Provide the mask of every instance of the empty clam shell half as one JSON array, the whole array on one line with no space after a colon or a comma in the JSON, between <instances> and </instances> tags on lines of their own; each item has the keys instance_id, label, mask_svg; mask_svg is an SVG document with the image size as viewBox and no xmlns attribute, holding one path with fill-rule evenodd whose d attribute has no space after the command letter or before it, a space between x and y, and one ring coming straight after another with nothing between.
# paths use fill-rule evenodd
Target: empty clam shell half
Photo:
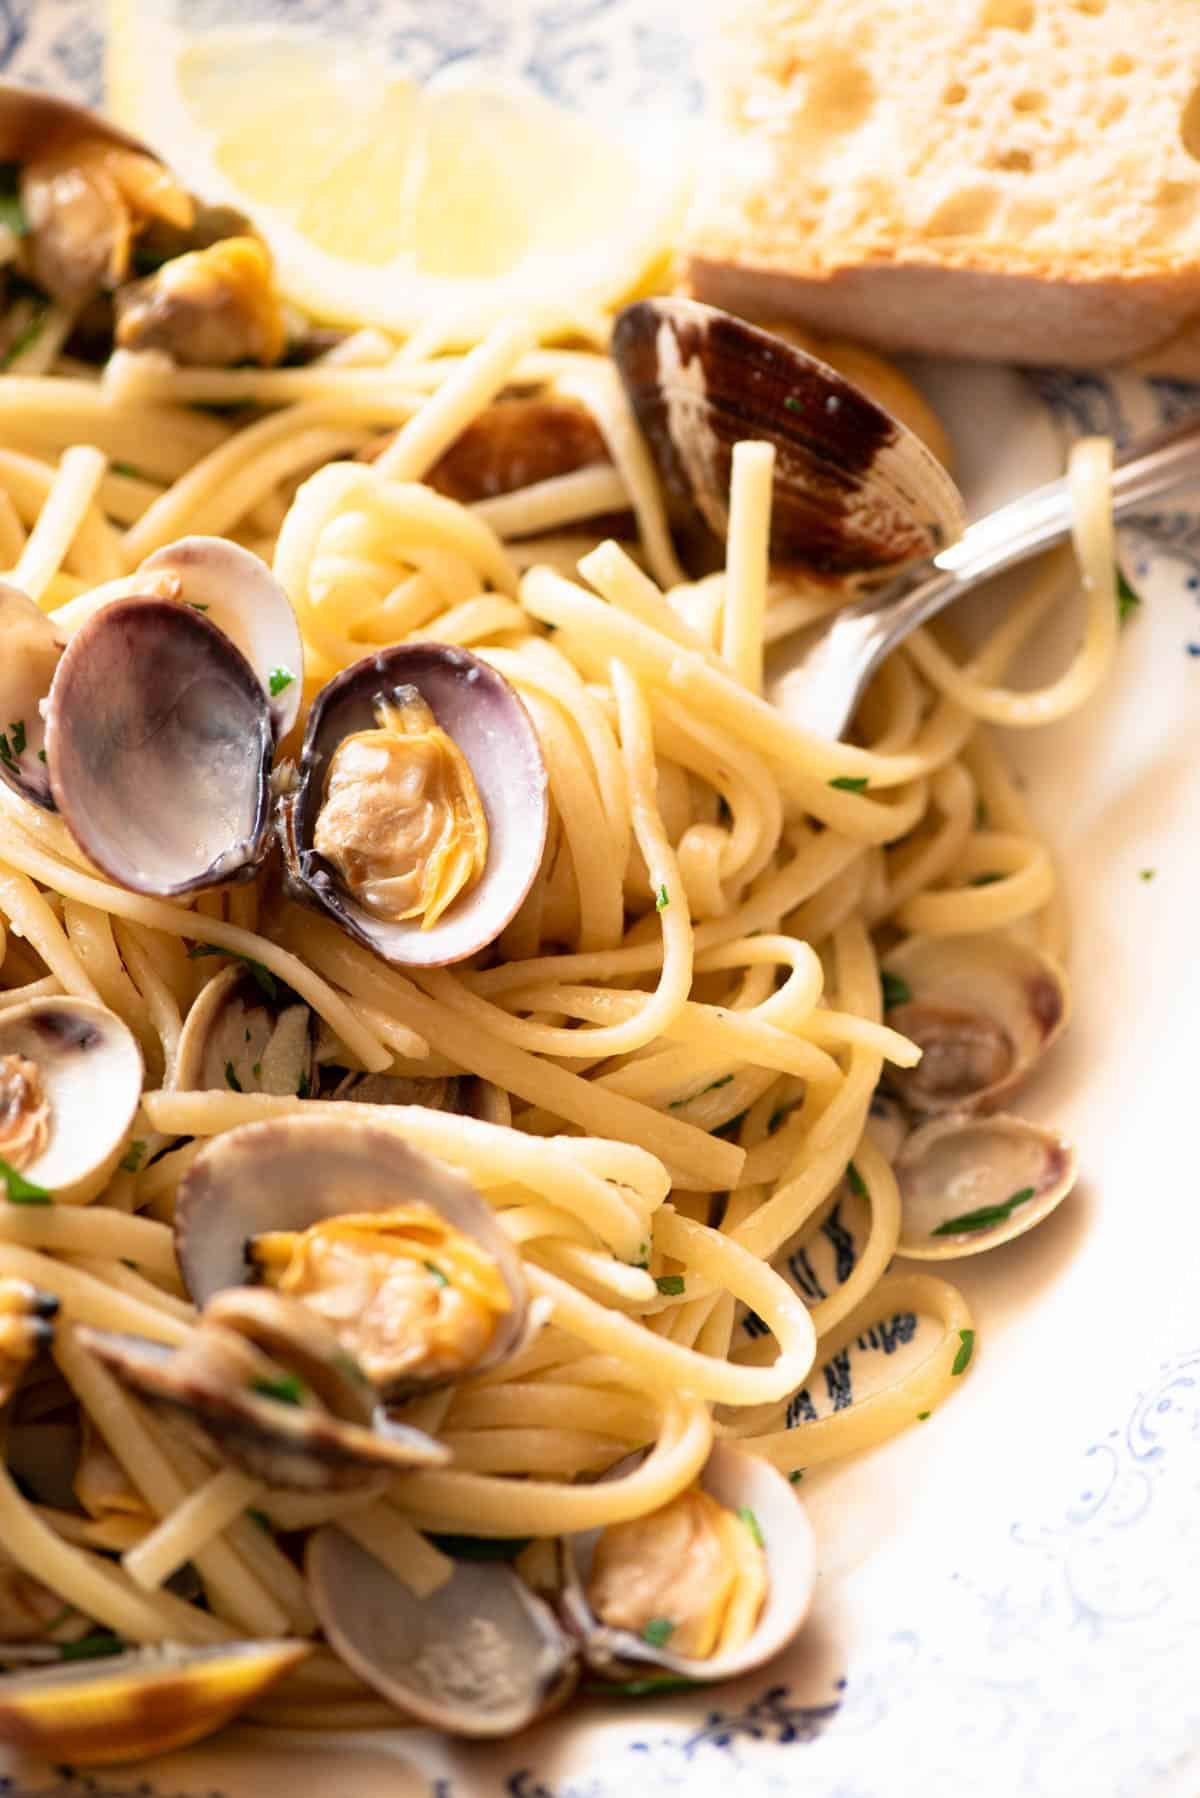
<instances>
[{"instance_id":1,"label":"empty clam shell half","mask_svg":"<svg viewBox=\"0 0 1200 1798\"><path fill-rule=\"evenodd\" d=\"M0 1743L58 1765L104 1765L140 1759L187 1745L217 1731L311 1653L311 1643L287 1640L266 1640L205 1647L166 1646L0 1678Z\"/></svg>"},{"instance_id":2,"label":"empty clam shell half","mask_svg":"<svg viewBox=\"0 0 1200 1798\"><path fill-rule=\"evenodd\" d=\"M771 560L828 576L889 573L956 540L966 525L962 501L954 483L921 440L834 369L798 348L723 311L690 300L670 297L636 302L617 316L611 351L661 477L682 556L696 573L719 564L727 529L732 447L743 438L770 441L776 448L771 534ZM707 545L695 537L697 516L709 533Z\"/></svg>"},{"instance_id":3,"label":"empty clam shell half","mask_svg":"<svg viewBox=\"0 0 1200 1798\"><path fill-rule=\"evenodd\" d=\"M347 1665L401 1711L452 1734L471 1737L505 1736L523 1728L566 1698L575 1682L576 1654L545 1603L531 1592L509 1566L492 1562L459 1562L448 1582L421 1599L343 1531L329 1525L310 1538L305 1562L310 1595L325 1633Z\"/></svg>"},{"instance_id":4,"label":"empty clam shell half","mask_svg":"<svg viewBox=\"0 0 1200 1798\"><path fill-rule=\"evenodd\" d=\"M273 744L266 699L252 669L236 646L199 612L158 599L134 597L106 606L74 635L59 662L48 702L46 746L53 797L72 835L96 866L131 891L173 897L250 875L264 851L269 819L269 775Z\"/></svg>"},{"instance_id":5,"label":"empty clam shell half","mask_svg":"<svg viewBox=\"0 0 1200 1798\"><path fill-rule=\"evenodd\" d=\"M235 1090L283 1095L306 1095L314 1090L314 1042L316 1031L314 1013L263 969L238 963L220 971L206 984L188 1012L178 1047L175 1084L179 1090Z\"/></svg>"},{"instance_id":6,"label":"empty clam shell half","mask_svg":"<svg viewBox=\"0 0 1200 1798\"><path fill-rule=\"evenodd\" d=\"M84 138L104 140L154 157L155 153L137 139L126 133L96 112L47 93L11 82L0 82L0 162L20 163L34 156L45 156Z\"/></svg>"},{"instance_id":7,"label":"empty clam shell half","mask_svg":"<svg viewBox=\"0 0 1200 1798\"><path fill-rule=\"evenodd\" d=\"M988 1116L950 1115L936 1118L915 1131L904 1143L894 1164L902 1201L902 1224L898 1252L916 1259L954 1258L980 1253L1018 1236L1041 1222L1072 1189L1078 1176L1075 1150L1055 1133L1018 1117L996 1113Z\"/></svg>"},{"instance_id":8,"label":"empty clam shell half","mask_svg":"<svg viewBox=\"0 0 1200 1798\"><path fill-rule=\"evenodd\" d=\"M792 1485L769 1462L717 1442L698 1480L699 1492L721 1507L728 1527L746 1531L746 1549L766 1565L752 1568L753 1578L766 1577L757 1618L737 1648L698 1656L680 1652L670 1644L698 1621L678 1614L682 1605L694 1611L710 1602L740 1607L745 1596L724 1585L734 1561L718 1542L694 1566L680 1556L684 1533L666 1525L672 1505L636 1525L627 1545L629 1580L622 1582L621 1549L609 1554L604 1579L626 1609L623 1583L634 1609L654 1611L637 1629L603 1621L592 1607L598 1570L606 1531L592 1531L568 1538L563 1543L564 1580L561 1601L565 1622L581 1638L585 1661L604 1677L623 1679L634 1669L648 1665L701 1682L731 1678L759 1666L787 1645L805 1621L815 1583L815 1547L811 1525ZM612 1470L615 1475L636 1464L640 1455ZM659 1519L666 1527L651 1535ZM714 1588L706 1593L706 1577Z\"/></svg>"},{"instance_id":9,"label":"empty clam shell half","mask_svg":"<svg viewBox=\"0 0 1200 1798\"><path fill-rule=\"evenodd\" d=\"M65 996L35 999L0 1012L0 1156L27 1181L45 1189L61 1202L83 1202L97 1195L113 1173L131 1127L141 1093L143 1070L139 1045L123 1021L96 1001Z\"/></svg>"},{"instance_id":10,"label":"empty clam shell half","mask_svg":"<svg viewBox=\"0 0 1200 1798\"><path fill-rule=\"evenodd\" d=\"M885 957L882 964L891 998L885 1021L918 1044L924 1053L913 1069L887 1069L887 1082L913 1111L925 1113L992 1109L1027 1076L1064 1028L1069 1012L1069 992L1064 971L1050 956L1015 937L1000 932L939 938L915 936Z\"/></svg>"},{"instance_id":11,"label":"empty clam shell half","mask_svg":"<svg viewBox=\"0 0 1200 1798\"><path fill-rule=\"evenodd\" d=\"M199 535L180 539L161 548L143 562L137 572L152 594L164 585L171 589L164 594L200 611L236 645L254 671L266 695L276 739L283 737L297 720L303 691L303 650L299 626L286 593L262 559L238 545L220 538Z\"/></svg>"},{"instance_id":12,"label":"empty clam shell half","mask_svg":"<svg viewBox=\"0 0 1200 1798\"><path fill-rule=\"evenodd\" d=\"M44 749L45 738L42 705L48 695L61 652L61 644L51 623L28 596L14 586L0 582L0 781L22 798L47 810L54 810Z\"/></svg>"},{"instance_id":13,"label":"empty clam shell half","mask_svg":"<svg viewBox=\"0 0 1200 1798\"><path fill-rule=\"evenodd\" d=\"M175 1234L180 1267L190 1295L200 1306L223 1290L253 1281L256 1273L250 1258L255 1240L270 1232L301 1232L320 1222L353 1214L380 1213L417 1201L480 1249L497 1270L508 1296L508 1309L496 1318L485 1348L471 1357L469 1371L476 1373L499 1363L517 1348L528 1327L528 1294L520 1258L484 1200L463 1177L408 1146L395 1130L328 1116L297 1117L241 1126L215 1139L201 1151L180 1184L175 1215ZM378 1382L386 1398L458 1377L443 1368L436 1377L416 1371ZM439 1252L435 1246L427 1251L436 1263Z\"/></svg>"},{"instance_id":14,"label":"empty clam shell half","mask_svg":"<svg viewBox=\"0 0 1200 1798\"><path fill-rule=\"evenodd\" d=\"M281 801L280 826L290 885L298 898L326 910L342 928L391 963L426 967L458 962L494 940L517 912L541 863L548 818L546 771L534 727L516 692L500 674L468 651L427 642L404 645L364 659L335 678L318 694L309 715L296 789ZM315 847L333 757L350 738L376 730L380 708L416 690L438 727L465 758L487 821L486 858L481 872L429 926L417 918L395 919L370 909L350 891L339 869ZM401 858L408 852L403 833L417 830L428 811L397 790L387 796L390 815L373 834L374 847L389 853L388 830L398 833L394 848ZM375 804L365 781L358 806L365 821Z\"/></svg>"}]
</instances>

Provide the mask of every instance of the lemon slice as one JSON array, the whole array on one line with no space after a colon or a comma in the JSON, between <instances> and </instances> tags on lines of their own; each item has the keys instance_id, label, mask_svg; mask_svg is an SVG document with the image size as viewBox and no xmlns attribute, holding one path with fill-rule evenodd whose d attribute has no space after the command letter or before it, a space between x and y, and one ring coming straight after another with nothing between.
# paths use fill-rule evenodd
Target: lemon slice
<instances>
[{"instance_id":1,"label":"lemon slice","mask_svg":"<svg viewBox=\"0 0 1200 1798\"><path fill-rule=\"evenodd\" d=\"M633 147L527 89L476 78L419 86L388 69L368 65L328 39L280 26L254 26L187 37L163 19L158 0L115 0L109 40L109 106L119 121L153 146L199 194L246 211L271 244L284 292L316 318L347 325L370 324L406 334L432 319L449 321L455 341L476 341L502 316L528 312L545 332L589 321L636 289L668 251L684 198L679 137L669 130Z\"/></svg>"}]
</instances>

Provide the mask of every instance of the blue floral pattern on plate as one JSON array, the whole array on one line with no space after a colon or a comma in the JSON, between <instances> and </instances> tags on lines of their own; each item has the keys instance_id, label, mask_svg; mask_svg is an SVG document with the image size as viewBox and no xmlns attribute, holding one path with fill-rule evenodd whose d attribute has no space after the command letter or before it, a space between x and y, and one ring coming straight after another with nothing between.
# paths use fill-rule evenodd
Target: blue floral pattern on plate
<instances>
[{"instance_id":1,"label":"blue floral pattern on plate","mask_svg":"<svg viewBox=\"0 0 1200 1798\"><path fill-rule=\"evenodd\" d=\"M814 1691L768 1675L726 1709L679 1699L607 1746L584 1773L531 1764L519 1742L497 1747L487 1784L506 1798L622 1798L646 1792L792 1794L799 1798L975 1798L1139 1798L1168 1789L1191 1798L1199 1787L1200 1689L1195 1677L1200 1620L1200 1352L1186 1345L1113 1410L1123 1421L1064 1466L1046 1501L993 1542L968 1576L942 1573L934 1620L916 1579L897 1626L879 1635L843 1678ZM565 104L633 113L650 102L693 112L700 99L692 43L668 0L321 0L255 0L253 16L341 32L423 80L463 62L491 74L519 75ZM96 100L101 90L103 41L96 0L0 0L0 67L22 79ZM1032 377L1040 398L1068 437L1100 430L1123 445L1138 432L1198 409L1200 391L1177 382L1041 372ZM1169 600L1175 617L1180 593L1200 604L1200 485L1122 531L1122 559L1136 584ZM62 1770L38 1784L0 1775L0 1798L224 1798L213 1789ZM163 0L198 30L246 22L242 0ZM429 1798L476 1798L472 1775L433 1776ZM857 1348L890 1354L912 1320L901 1319ZM1200 615L1184 609L1181 649L1200 659ZM813 1271L802 1264L792 1271L801 1285Z\"/></svg>"}]
</instances>

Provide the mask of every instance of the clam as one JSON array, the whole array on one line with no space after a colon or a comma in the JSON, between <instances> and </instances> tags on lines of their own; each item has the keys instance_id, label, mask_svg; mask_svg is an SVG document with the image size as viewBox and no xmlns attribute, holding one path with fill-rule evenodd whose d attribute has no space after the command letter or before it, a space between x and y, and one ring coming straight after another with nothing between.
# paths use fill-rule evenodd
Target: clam
<instances>
[{"instance_id":1,"label":"clam","mask_svg":"<svg viewBox=\"0 0 1200 1798\"><path fill-rule=\"evenodd\" d=\"M560 1603L567 1626L580 1638L585 1661L604 1678L625 1679L648 1667L691 1680L712 1681L734 1677L760 1665L788 1644L804 1621L814 1589L815 1555L811 1525L789 1481L767 1462L717 1442L697 1483L649 1515L566 1539L562 1545L563 1581Z\"/></svg>"},{"instance_id":2,"label":"clam","mask_svg":"<svg viewBox=\"0 0 1200 1798\"><path fill-rule=\"evenodd\" d=\"M140 1759L188 1745L218 1730L258 1698L311 1652L311 1643L287 1640L267 1640L202 1647L162 1646L0 1678L0 1743L57 1765L100 1765Z\"/></svg>"},{"instance_id":3,"label":"clam","mask_svg":"<svg viewBox=\"0 0 1200 1798\"><path fill-rule=\"evenodd\" d=\"M914 1113L993 1110L1026 1076L1065 1027L1070 998L1065 973L1050 956L1013 936L990 934L911 938L884 958L882 965L893 1002L887 1007L886 1022L919 1045L924 1053L913 1069L888 1069L888 1083Z\"/></svg>"},{"instance_id":4,"label":"clam","mask_svg":"<svg viewBox=\"0 0 1200 1798\"><path fill-rule=\"evenodd\" d=\"M687 299L668 297L638 301L618 314L612 337L612 354L660 475L681 555L695 574L722 565L727 526L732 447L744 438L770 441L776 452L771 528L771 559L823 577L884 576L955 541L966 525L962 499L950 477L920 439L830 366L770 333L714 308Z\"/></svg>"},{"instance_id":5,"label":"clam","mask_svg":"<svg viewBox=\"0 0 1200 1798\"><path fill-rule=\"evenodd\" d=\"M1020 1235L1042 1221L1072 1189L1078 1176L1075 1150L1055 1133L1019 1117L997 1113L986 1116L953 1114L937 1117L916 1130L905 1142L894 1164L902 1201L902 1224L898 1252L916 1259L930 1260L975 1255Z\"/></svg>"},{"instance_id":6,"label":"clam","mask_svg":"<svg viewBox=\"0 0 1200 1798\"><path fill-rule=\"evenodd\" d=\"M400 1711L453 1735L476 1737L510 1736L565 1701L575 1685L578 1656L547 1605L528 1588L510 1566L496 1562L458 1562L448 1582L421 1599L354 1540L332 1525L313 1534L305 1553L309 1592L324 1632L347 1665Z\"/></svg>"},{"instance_id":7,"label":"clam","mask_svg":"<svg viewBox=\"0 0 1200 1798\"><path fill-rule=\"evenodd\" d=\"M501 674L465 650L431 643L400 646L367 658L338 675L317 696L309 716L297 782L280 803L279 824L291 891L304 902L327 911L346 932L392 963L430 967L463 960L496 939L522 903L540 864L547 826L547 777L535 730L519 698Z\"/></svg>"},{"instance_id":8,"label":"clam","mask_svg":"<svg viewBox=\"0 0 1200 1798\"><path fill-rule=\"evenodd\" d=\"M341 1347L336 1334L300 1304L256 1293L263 1306L232 1302L203 1315L192 1337L177 1349L139 1337L78 1326L79 1343L142 1397L182 1413L231 1464L277 1488L320 1492L356 1489L381 1483L397 1471L445 1463L449 1454L422 1432L392 1422L381 1413L371 1384Z\"/></svg>"},{"instance_id":9,"label":"clam","mask_svg":"<svg viewBox=\"0 0 1200 1798\"><path fill-rule=\"evenodd\" d=\"M181 365L230 367L252 362L268 365L278 362L287 344L284 309L274 287L272 259L264 243L253 235L227 236L205 247L190 249L171 259L144 280L127 284L116 296L116 343L121 349L160 351Z\"/></svg>"},{"instance_id":10,"label":"clam","mask_svg":"<svg viewBox=\"0 0 1200 1798\"><path fill-rule=\"evenodd\" d=\"M393 1130L327 1116L302 1116L237 1127L205 1146L180 1183L175 1216L177 1250L185 1284L198 1305L258 1277L330 1327L385 1400L392 1401L496 1365L515 1350L527 1330L529 1303L520 1259L479 1193L458 1174L412 1149Z\"/></svg>"},{"instance_id":11,"label":"clam","mask_svg":"<svg viewBox=\"0 0 1200 1798\"><path fill-rule=\"evenodd\" d=\"M20 589L0 582L0 781L23 799L48 810L54 810L44 747L44 725L41 705L49 691L62 648L52 623Z\"/></svg>"},{"instance_id":12,"label":"clam","mask_svg":"<svg viewBox=\"0 0 1200 1798\"><path fill-rule=\"evenodd\" d=\"M136 576L145 579L147 591L161 598L175 599L201 613L237 646L255 673L267 697L272 726L277 740L286 735L296 721L302 699L304 659L299 625L286 593L262 558L225 539L196 534L165 545L142 562Z\"/></svg>"},{"instance_id":13,"label":"clam","mask_svg":"<svg viewBox=\"0 0 1200 1798\"><path fill-rule=\"evenodd\" d=\"M225 968L207 983L189 1011L180 1039L175 1083L179 1090L232 1090L306 1096L314 1088L316 1026L313 1012L263 969L239 963Z\"/></svg>"},{"instance_id":14,"label":"clam","mask_svg":"<svg viewBox=\"0 0 1200 1798\"><path fill-rule=\"evenodd\" d=\"M0 1157L23 1181L63 1202L85 1203L103 1188L115 1169L132 1124L142 1087L142 1060L136 1040L121 1019L93 1000L67 996L33 999L0 1012Z\"/></svg>"},{"instance_id":15,"label":"clam","mask_svg":"<svg viewBox=\"0 0 1200 1798\"><path fill-rule=\"evenodd\" d=\"M9 83L0 83L0 161L19 166L19 196L27 230L18 254L22 271L56 300L76 307L102 287L118 284L128 272L135 236L151 221L160 220L182 229L192 224L193 201L148 148L95 113L47 94Z\"/></svg>"},{"instance_id":16,"label":"clam","mask_svg":"<svg viewBox=\"0 0 1200 1798\"><path fill-rule=\"evenodd\" d=\"M53 1320L59 1310L59 1300L52 1294L44 1293L21 1279L0 1278L0 1408L9 1402L33 1358L53 1340ZM3 1636L9 1637L12 1630L3 1627Z\"/></svg>"},{"instance_id":17,"label":"clam","mask_svg":"<svg viewBox=\"0 0 1200 1798\"><path fill-rule=\"evenodd\" d=\"M46 749L53 798L76 842L101 871L132 891L170 898L253 875L267 842L273 737L266 695L244 654L204 613L152 597L131 597L111 603L94 614L72 637L55 671L46 717Z\"/></svg>"}]
</instances>

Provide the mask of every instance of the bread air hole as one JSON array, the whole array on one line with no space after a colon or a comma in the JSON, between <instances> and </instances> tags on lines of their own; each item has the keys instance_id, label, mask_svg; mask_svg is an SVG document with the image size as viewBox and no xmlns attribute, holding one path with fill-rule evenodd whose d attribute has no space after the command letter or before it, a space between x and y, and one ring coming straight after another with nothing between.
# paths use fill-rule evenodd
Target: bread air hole
<instances>
[{"instance_id":1,"label":"bread air hole","mask_svg":"<svg viewBox=\"0 0 1200 1798\"><path fill-rule=\"evenodd\" d=\"M1183 146L1188 155L1200 161L1200 86L1193 90L1185 104L1181 115L1180 126L1180 135Z\"/></svg>"},{"instance_id":2,"label":"bread air hole","mask_svg":"<svg viewBox=\"0 0 1200 1798\"><path fill-rule=\"evenodd\" d=\"M984 30L1001 28L1021 32L1029 31L1033 26L1035 15L1033 0L986 0L979 20Z\"/></svg>"}]
</instances>

